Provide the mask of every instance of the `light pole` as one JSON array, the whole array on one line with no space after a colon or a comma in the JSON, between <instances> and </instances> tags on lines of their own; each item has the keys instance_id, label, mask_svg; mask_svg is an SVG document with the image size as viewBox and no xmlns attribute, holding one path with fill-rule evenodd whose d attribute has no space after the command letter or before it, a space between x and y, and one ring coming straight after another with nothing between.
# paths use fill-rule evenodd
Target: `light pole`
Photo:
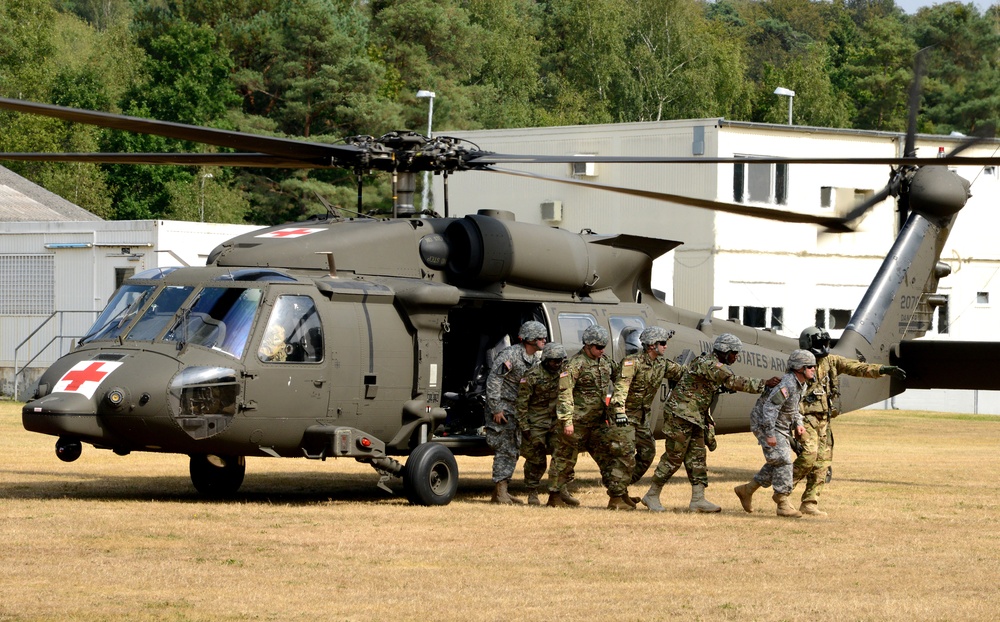
<instances>
[{"instance_id":1,"label":"light pole","mask_svg":"<svg viewBox=\"0 0 1000 622\"><path fill-rule=\"evenodd\" d=\"M792 113L793 99L795 95L794 91L783 87L779 87L775 89L774 94L776 95L789 97L788 104L788 125L792 125Z\"/></svg>"},{"instance_id":2,"label":"light pole","mask_svg":"<svg viewBox=\"0 0 1000 622\"><path fill-rule=\"evenodd\" d=\"M416 94L416 98L425 98L429 100L428 116L427 137L432 138L432 124L434 99L436 95L435 92L421 89ZM424 174L422 196L422 204L421 209L424 210L428 209L429 195L429 172L425 170Z\"/></svg>"},{"instance_id":3,"label":"light pole","mask_svg":"<svg viewBox=\"0 0 1000 622\"><path fill-rule=\"evenodd\" d=\"M204 222L204 193L205 183L206 179L212 179L213 175L210 173L206 173L201 176L200 187L200 206L199 208L200 222Z\"/></svg>"}]
</instances>

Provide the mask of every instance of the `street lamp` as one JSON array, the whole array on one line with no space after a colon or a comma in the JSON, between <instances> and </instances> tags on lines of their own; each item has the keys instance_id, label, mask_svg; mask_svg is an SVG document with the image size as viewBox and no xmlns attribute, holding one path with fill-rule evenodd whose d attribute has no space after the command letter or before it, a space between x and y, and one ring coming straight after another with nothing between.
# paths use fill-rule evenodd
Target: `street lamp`
<instances>
[{"instance_id":1,"label":"street lamp","mask_svg":"<svg viewBox=\"0 0 1000 622\"><path fill-rule=\"evenodd\" d=\"M434 105L435 92L421 89L416 94L416 98L425 98L429 100L427 133L427 137L431 139L432 133L433 105ZM424 175L422 195L422 210L428 209L429 193L429 172L425 170Z\"/></svg>"},{"instance_id":2,"label":"street lamp","mask_svg":"<svg viewBox=\"0 0 1000 622\"><path fill-rule=\"evenodd\" d=\"M206 173L201 176L200 189L200 209L199 207L200 222L204 222L204 193L205 183L206 179L212 179L213 175L210 173Z\"/></svg>"},{"instance_id":3,"label":"street lamp","mask_svg":"<svg viewBox=\"0 0 1000 622\"><path fill-rule=\"evenodd\" d=\"M775 89L774 94L776 95L789 97L788 104L788 125L792 125L792 113L793 99L795 95L794 91L783 87L779 87Z\"/></svg>"}]
</instances>

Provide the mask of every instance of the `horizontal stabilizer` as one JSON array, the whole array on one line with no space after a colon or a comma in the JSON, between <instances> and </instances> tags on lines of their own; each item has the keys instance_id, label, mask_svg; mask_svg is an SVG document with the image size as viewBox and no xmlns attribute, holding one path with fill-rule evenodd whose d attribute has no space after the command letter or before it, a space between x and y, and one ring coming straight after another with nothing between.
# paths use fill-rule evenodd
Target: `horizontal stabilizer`
<instances>
[{"instance_id":1,"label":"horizontal stabilizer","mask_svg":"<svg viewBox=\"0 0 1000 622\"><path fill-rule=\"evenodd\" d=\"M976 342L920 340L906 340L899 344L899 357L893 362L904 369L907 375L906 389L967 389L1000 390L1000 375L996 371L996 363L1000 358L1000 342Z\"/></svg>"}]
</instances>

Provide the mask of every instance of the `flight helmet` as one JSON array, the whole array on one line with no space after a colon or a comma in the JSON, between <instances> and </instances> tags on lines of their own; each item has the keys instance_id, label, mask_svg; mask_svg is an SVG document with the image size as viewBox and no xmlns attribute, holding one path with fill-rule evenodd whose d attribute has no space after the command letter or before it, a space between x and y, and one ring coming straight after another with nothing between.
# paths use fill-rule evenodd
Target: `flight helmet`
<instances>
[{"instance_id":1,"label":"flight helmet","mask_svg":"<svg viewBox=\"0 0 1000 622\"><path fill-rule=\"evenodd\" d=\"M803 330L799 338L799 344L800 348L808 350L817 358L823 358L829 354L830 336L826 330L813 326Z\"/></svg>"}]
</instances>

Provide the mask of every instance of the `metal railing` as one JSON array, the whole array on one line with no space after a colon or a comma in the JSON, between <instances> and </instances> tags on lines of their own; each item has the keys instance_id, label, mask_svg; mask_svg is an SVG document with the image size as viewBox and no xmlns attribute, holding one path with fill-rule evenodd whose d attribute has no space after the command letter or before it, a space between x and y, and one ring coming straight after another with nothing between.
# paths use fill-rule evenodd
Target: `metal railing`
<instances>
[{"instance_id":1,"label":"metal railing","mask_svg":"<svg viewBox=\"0 0 1000 622\"><path fill-rule=\"evenodd\" d=\"M101 310L64 310L53 312L46 318L23 340L14 348L14 382L13 393L14 399L19 399L19 379L26 369L55 343L59 343L59 357L63 354L62 346L65 339L78 339L84 335L63 335L65 314L72 314L87 313L96 316ZM19 355L22 348L37 334L55 318L58 318L57 333L34 354L24 365L19 367Z\"/></svg>"}]
</instances>

